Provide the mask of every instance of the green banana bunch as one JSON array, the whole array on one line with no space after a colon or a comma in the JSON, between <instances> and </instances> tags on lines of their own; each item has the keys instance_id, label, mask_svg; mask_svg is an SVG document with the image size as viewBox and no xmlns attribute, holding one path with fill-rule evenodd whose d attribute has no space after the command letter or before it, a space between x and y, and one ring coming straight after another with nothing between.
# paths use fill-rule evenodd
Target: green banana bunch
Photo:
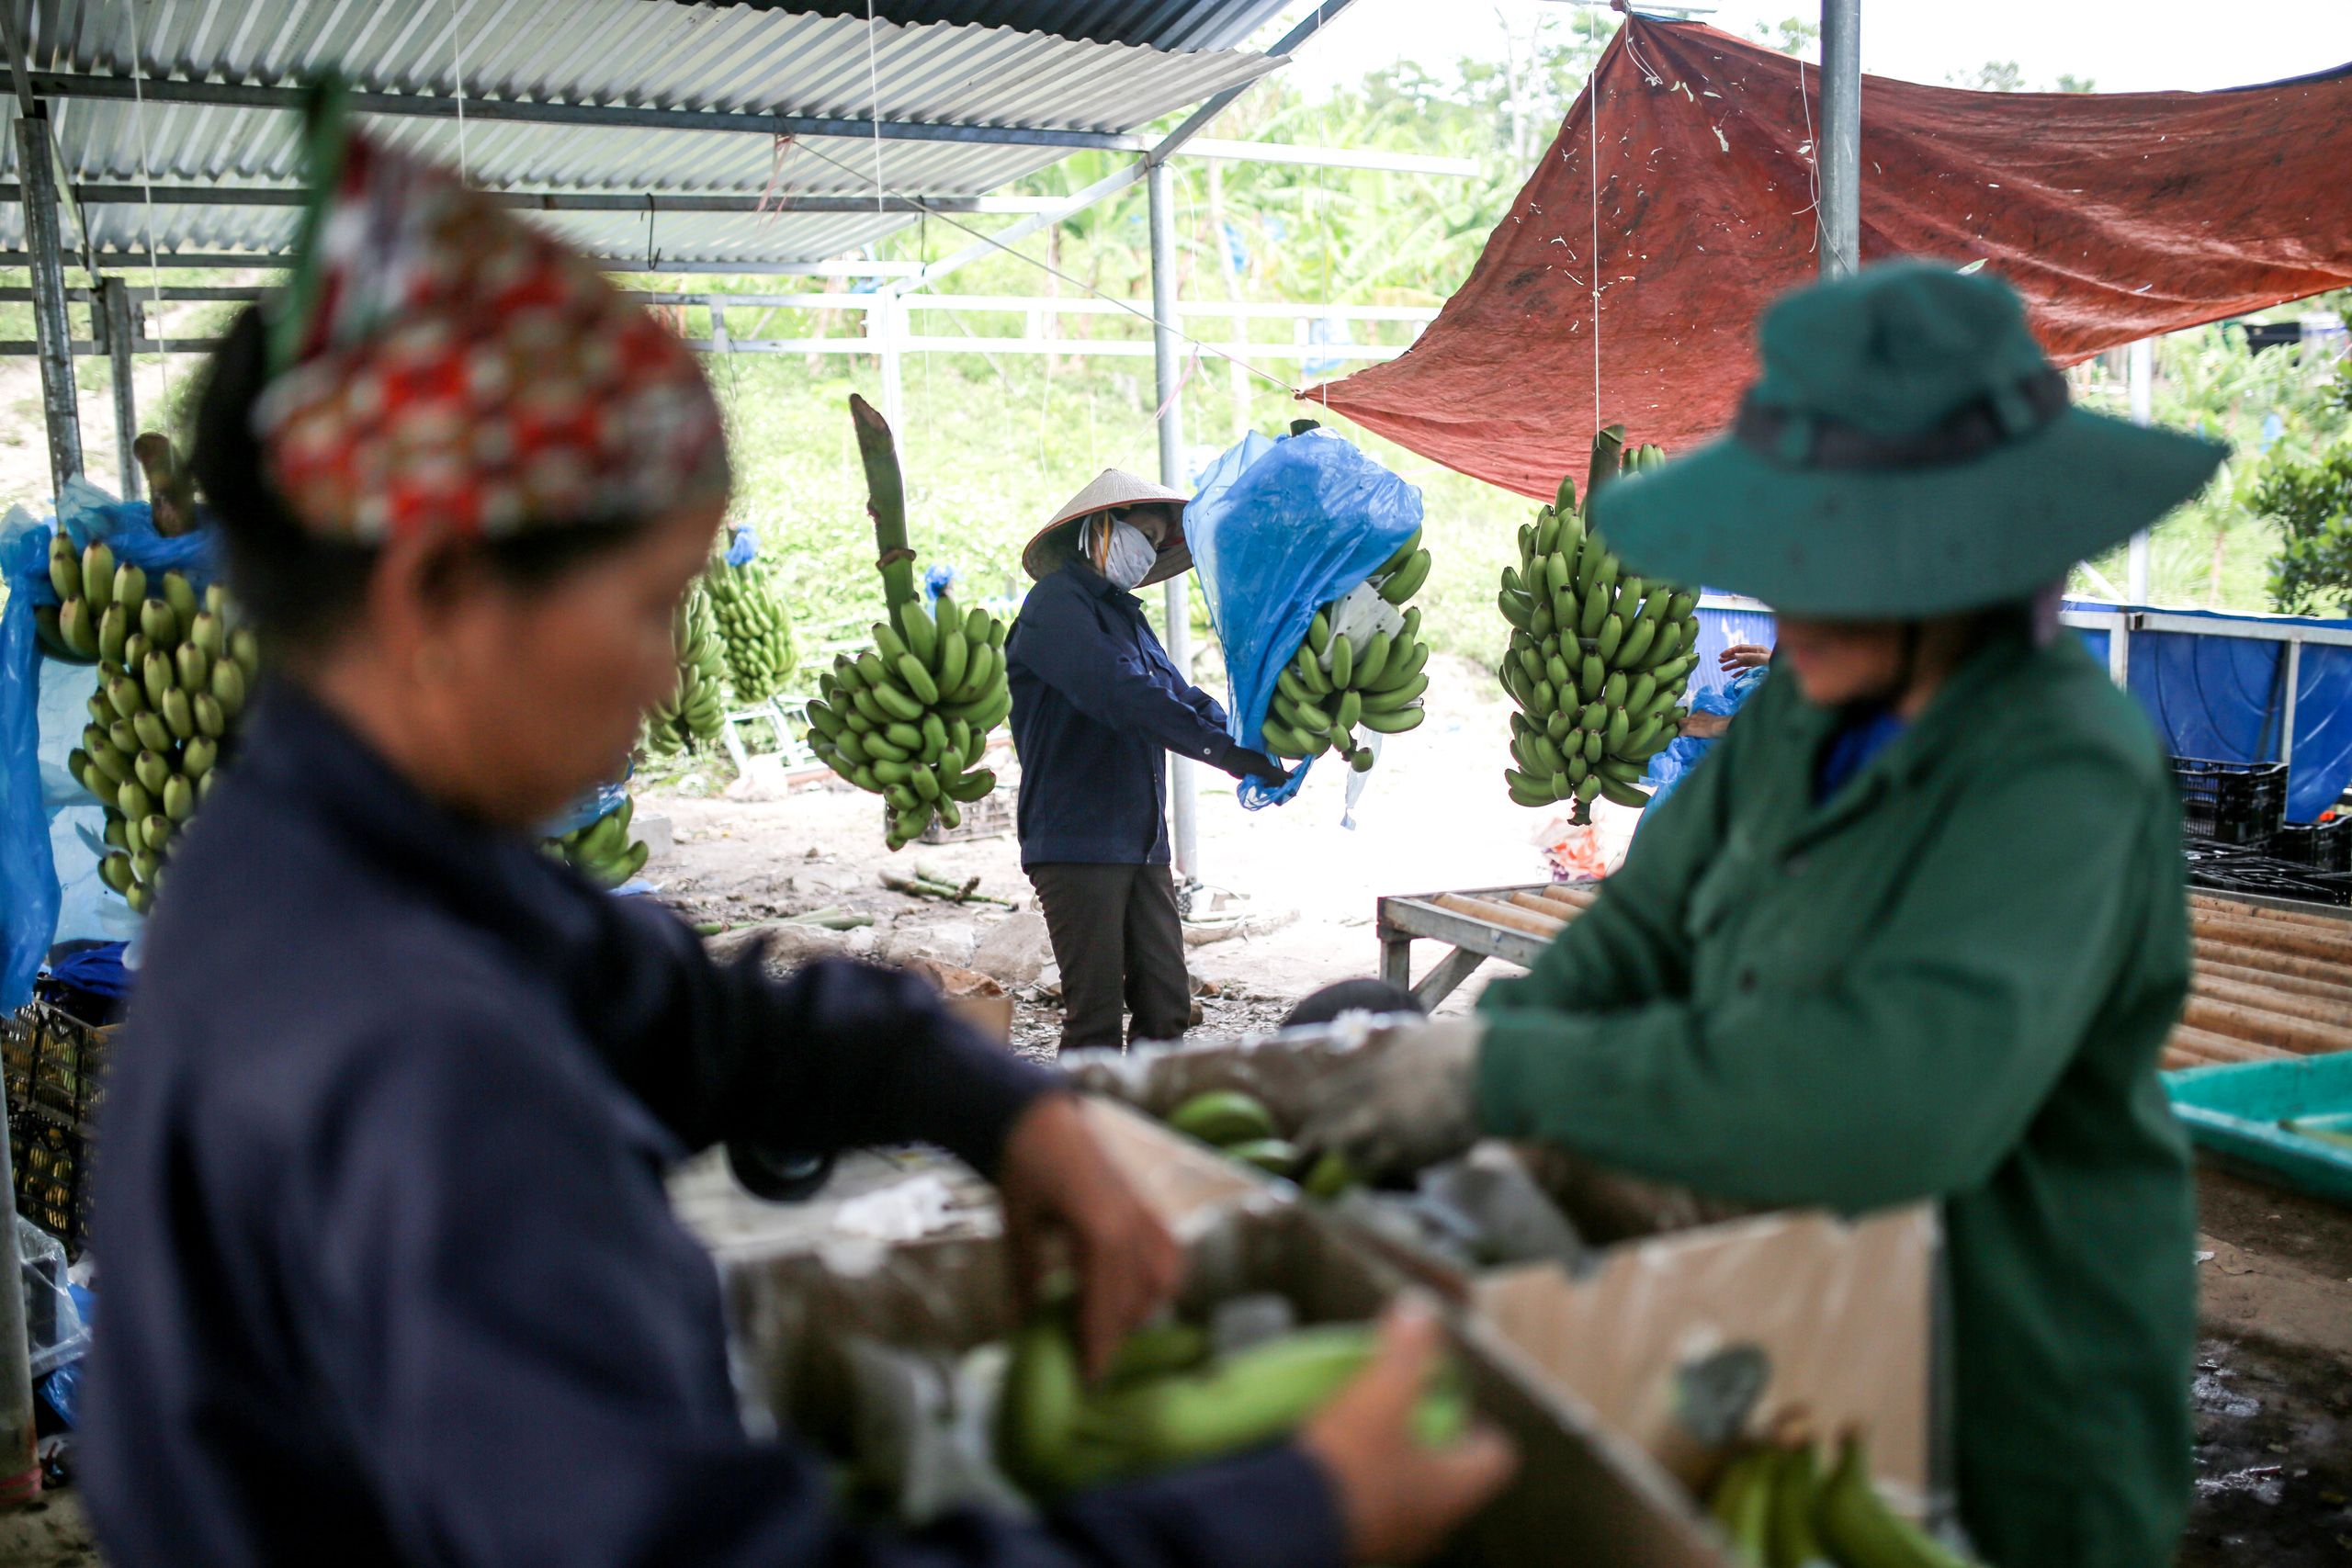
<instances>
[{"instance_id":1,"label":"green banana bunch","mask_svg":"<svg viewBox=\"0 0 2352 1568\"><path fill-rule=\"evenodd\" d=\"M1261 730L1266 751L1277 759L1308 759L1334 747L1358 772L1371 768L1374 754L1356 739L1359 728L1381 734L1403 734L1422 723L1428 648L1419 637L1419 608L1407 609L1399 630L1377 633L1362 647L1332 629L1340 601L1317 610L1304 638L1278 676ZM1419 528L1366 579L1387 604L1403 605L1426 581L1433 560Z\"/></svg>"},{"instance_id":2,"label":"green banana bunch","mask_svg":"<svg viewBox=\"0 0 2352 1568\"><path fill-rule=\"evenodd\" d=\"M1512 630L1499 679L1520 710L1510 716L1512 765L1504 774L1511 800L1533 807L1573 799L1575 822L1585 822L1596 796L1626 806L1645 805L1648 796L1634 787L1653 757L1674 739L1688 711L1678 701L1697 661L1696 592L1624 574L1620 560L1586 525L1592 493L1623 471L1646 471L1666 460L1655 445L1623 454L1623 426L1610 426L1595 441L1584 509L1578 509L1572 478L1563 479L1556 500L1520 530L1520 562L1503 570L1498 604Z\"/></svg>"},{"instance_id":3,"label":"green banana bunch","mask_svg":"<svg viewBox=\"0 0 2352 1568\"><path fill-rule=\"evenodd\" d=\"M708 596L700 581L689 591L673 617L673 643L679 664L679 685L671 697L648 712L645 737L650 749L660 754L672 754L718 736L726 721L725 684L727 673L726 653Z\"/></svg>"},{"instance_id":4,"label":"green banana bunch","mask_svg":"<svg viewBox=\"0 0 2352 1568\"><path fill-rule=\"evenodd\" d=\"M131 564L116 565L103 542L79 554L51 547L51 580L68 604L98 605L94 657L99 680L87 704L92 721L67 762L74 777L107 808L105 840L111 851L98 866L101 879L142 916L152 908L163 866L179 833L215 784L223 742L242 711L259 668L259 643L252 628L237 626L224 587L215 583L199 596L182 573L166 570L150 597L144 572ZM65 596L62 560L79 569L78 592ZM80 614L60 617L68 633L76 633L84 622Z\"/></svg>"},{"instance_id":5,"label":"green banana bunch","mask_svg":"<svg viewBox=\"0 0 2352 1568\"><path fill-rule=\"evenodd\" d=\"M722 558L713 563L704 581L723 642L728 670L737 703L748 705L765 702L784 687L797 667L799 658L792 619L770 575L756 565L732 566Z\"/></svg>"},{"instance_id":6,"label":"green banana bunch","mask_svg":"<svg viewBox=\"0 0 2352 1568\"><path fill-rule=\"evenodd\" d=\"M611 812L571 832L541 841L543 850L582 873L598 886L610 889L628 882L641 870L650 852L647 843L631 840L629 829L635 802L632 795Z\"/></svg>"},{"instance_id":7,"label":"green banana bunch","mask_svg":"<svg viewBox=\"0 0 2352 1568\"><path fill-rule=\"evenodd\" d=\"M1199 1329L1181 1324L1139 1329L1124 1343L1102 1385L1089 1390L1081 1381L1067 1300L1041 1309L1016 1335L998 1414L997 1457L1007 1475L1035 1495L1048 1498L1111 1480L1138 1476L1246 1450L1285 1436L1317 1414L1370 1361L1377 1337L1369 1324L1342 1324L1310 1326L1213 1359ZM1448 1363L1432 1377L1414 1415L1416 1437L1432 1450L1450 1447L1468 1427L1469 1406L1456 1370Z\"/></svg>"},{"instance_id":8,"label":"green banana bunch","mask_svg":"<svg viewBox=\"0 0 2352 1568\"><path fill-rule=\"evenodd\" d=\"M1729 1540L1734 1559L1753 1568L1973 1568L1973 1564L1886 1507L1870 1481L1865 1443L1857 1433L1844 1438L1838 1468L1826 1479L1819 1477L1815 1446L1809 1437L1761 1443L1736 1455L1720 1476L1708 1500L1709 1511Z\"/></svg>"},{"instance_id":9,"label":"green banana bunch","mask_svg":"<svg viewBox=\"0 0 2352 1568\"><path fill-rule=\"evenodd\" d=\"M883 795L891 812L885 840L893 853L919 837L935 818L951 829L961 823L961 807L984 798L997 784L993 771L978 766L991 730L1010 714L1002 622L978 605L965 611L945 592L927 609L913 586L913 552L906 545L902 491L888 425L863 399L852 396L851 406L867 476L887 612L873 626L874 649L854 659L843 653L819 680L819 697L807 705L809 746L834 773L862 789Z\"/></svg>"}]
</instances>

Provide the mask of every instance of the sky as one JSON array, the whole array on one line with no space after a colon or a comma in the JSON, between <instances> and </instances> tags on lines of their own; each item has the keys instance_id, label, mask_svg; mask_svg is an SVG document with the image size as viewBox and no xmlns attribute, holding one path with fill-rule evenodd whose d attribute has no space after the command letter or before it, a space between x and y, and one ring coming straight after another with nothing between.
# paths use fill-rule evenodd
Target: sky
<instances>
[{"instance_id":1,"label":"sky","mask_svg":"<svg viewBox=\"0 0 2352 1568\"><path fill-rule=\"evenodd\" d=\"M1992 62L2016 62L2027 89L2053 90L2061 74L2091 78L2099 91L2207 90L2277 80L2352 62L2352 0L1861 0L1861 54L1864 72L1938 85ZM1507 23L1522 37L1537 16L1571 17L1575 6L1554 0L1355 0L1290 67L1292 79L1313 96L1406 57L1435 70L1459 54L1501 59ZM1746 37L1758 23L1775 24L1791 14L1818 20L1818 0L1715 0L1716 13L1696 18Z\"/></svg>"}]
</instances>

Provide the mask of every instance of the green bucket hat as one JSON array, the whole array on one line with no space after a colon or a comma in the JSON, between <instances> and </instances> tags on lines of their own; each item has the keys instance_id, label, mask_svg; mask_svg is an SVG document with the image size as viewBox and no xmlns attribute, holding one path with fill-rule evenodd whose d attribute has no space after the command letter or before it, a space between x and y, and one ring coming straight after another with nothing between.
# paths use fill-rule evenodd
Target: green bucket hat
<instances>
[{"instance_id":1,"label":"green bucket hat","mask_svg":"<svg viewBox=\"0 0 2352 1568\"><path fill-rule=\"evenodd\" d=\"M1796 290L1769 308L1758 332L1763 369L1728 434L1679 460L1612 481L1590 498L1595 525L1633 571L1753 596L1784 612L1825 618L1910 618L1966 611L2030 596L2197 493L2228 451L2225 446L2070 408L2066 385L2030 333L2018 297L2003 280L1904 261Z\"/></svg>"}]
</instances>

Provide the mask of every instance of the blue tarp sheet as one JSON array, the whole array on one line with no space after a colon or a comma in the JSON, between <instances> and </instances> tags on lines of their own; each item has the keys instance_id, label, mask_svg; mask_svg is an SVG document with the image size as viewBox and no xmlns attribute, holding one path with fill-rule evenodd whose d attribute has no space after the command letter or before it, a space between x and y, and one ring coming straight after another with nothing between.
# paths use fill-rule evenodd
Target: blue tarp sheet
<instances>
[{"instance_id":1,"label":"blue tarp sheet","mask_svg":"<svg viewBox=\"0 0 2352 1568\"><path fill-rule=\"evenodd\" d=\"M2278 616L2252 617L2203 611L2164 610L2165 615L2212 622L2214 634L2140 630L2131 635L2128 682L2176 755L2229 761L2275 761L2280 753L2287 644L2273 638L2230 635L2230 626L2301 626L2340 632L2352 630L2352 621ZM2306 641L2301 656L2287 816L2290 821L2309 821L2335 805L2352 778L2352 648ZM2109 634L2084 629L2085 644L2103 663L2109 657ZM2102 602L2068 601L2067 609L2109 613L2120 607Z\"/></svg>"},{"instance_id":2,"label":"blue tarp sheet","mask_svg":"<svg viewBox=\"0 0 2352 1568\"><path fill-rule=\"evenodd\" d=\"M2298 626L2352 632L2352 620L2245 615L2168 609L2162 614L2213 622L2213 634L2140 630L2132 634L2129 682L2174 755L2227 761L2272 761L2279 754L2286 644L2277 639L2230 634L2230 626ZM2300 660L2295 729L2287 815L2290 821L2307 822L2335 805L2352 780L2352 647L2306 642ZM1701 664L1693 678L1693 691L1721 689L1729 680L1716 666L1716 654L1734 640L1774 645L1773 621L1769 613L1701 607ZM2076 628L2087 649L2104 665L2109 660L2109 633L2103 629ZM2120 607L2105 602L2068 600L2067 610L2110 614Z\"/></svg>"}]
</instances>

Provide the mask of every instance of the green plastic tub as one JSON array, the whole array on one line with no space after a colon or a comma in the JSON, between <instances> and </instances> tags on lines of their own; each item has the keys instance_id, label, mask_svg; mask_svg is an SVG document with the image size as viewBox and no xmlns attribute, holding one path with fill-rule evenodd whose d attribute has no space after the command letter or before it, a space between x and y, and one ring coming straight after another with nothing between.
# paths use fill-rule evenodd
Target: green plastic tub
<instances>
[{"instance_id":1,"label":"green plastic tub","mask_svg":"<svg viewBox=\"0 0 2352 1568\"><path fill-rule=\"evenodd\" d=\"M2297 1190L2352 1205L2352 1051L2290 1059L2190 1068L2163 1075L2175 1110L2201 1147L2252 1167Z\"/></svg>"}]
</instances>

